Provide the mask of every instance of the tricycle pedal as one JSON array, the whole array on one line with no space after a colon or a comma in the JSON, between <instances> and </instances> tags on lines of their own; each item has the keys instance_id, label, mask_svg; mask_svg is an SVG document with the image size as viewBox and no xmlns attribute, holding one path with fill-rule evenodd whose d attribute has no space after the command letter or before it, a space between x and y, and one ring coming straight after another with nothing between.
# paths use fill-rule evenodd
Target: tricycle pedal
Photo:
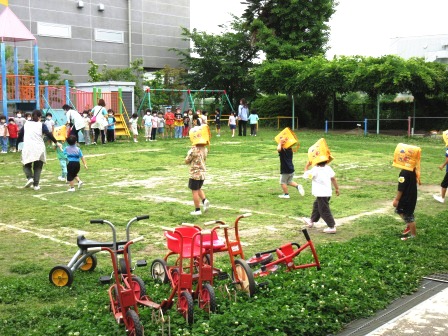
<instances>
[{"instance_id":1,"label":"tricycle pedal","mask_svg":"<svg viewBox=\"0 0 448 336\"><path fill-rule=\"evenodd\" d=\"M268 281L264 281L266 282L256 283L258 287L263 288L268 286L269 284L269 282Z\"/></svg>"},{"instance_id":2,"label":"tricycle pedal","mask_svg":"<svg viewBox=\"0 0 448 336\"><path fill-rule=\"evenodd\" d=\"M217 275L217 279L220 280L225 280L229 278L229 277L228 273L224 272L219 272Z\"/></svg>"},{"instance_id":3,"label":"tricycle pedal","mask_svg":"<svg viewBox=\"0 0 448 336\"><path fill-rule=\"evenodd\" d=\"M104 285L105 284L110 284L111 280L111 277L109 276L101 276L99 280L100 283Z\"/></svg>"},{"instance_id":4,"label":"tricycle pedal","mask_svg":"<svg viewBox=\"0 0 448 336\"><path fill-rule=\"evenodd\" d=\"M145 260L138 260L136 264L137 267L143 267L147 266L147 261Z\"/></svg>"}]
</instances>

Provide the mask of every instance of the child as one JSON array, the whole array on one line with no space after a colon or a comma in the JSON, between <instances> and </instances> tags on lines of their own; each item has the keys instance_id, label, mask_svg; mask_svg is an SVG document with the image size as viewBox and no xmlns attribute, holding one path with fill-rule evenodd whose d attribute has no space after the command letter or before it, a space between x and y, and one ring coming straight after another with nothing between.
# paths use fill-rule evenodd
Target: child
<instances>
[{"instance_id":1,"label":"child","mask_svg":"<svg viewBox=\"0 0 448 336\"><path fill-rule=\"evenodd\" d=\"M220 137L221 121L221 114L219 108L215 109L215 125L217 134L215 135L218 137Z\"/></svg>"},{"instance_id":2,"label":"child","mask_svg":"<svg viewBox=\"0 0 448 336\"><path fill-rule=\"evenodd\" d=\"M111 109L109 109L108 112L108 117L107 121L108 121L106 137L107 135L107 142L114 142L115 140L115 128L116 120L114 116L114 111Z\"/></svg>"},{"instance_id":3,"label":"child","mask_svg":"<svg viewBox=\"0 0 448 336\"><path fill-rule=\"evenodd\" d=\"M151 139L152 121L151 110L146 108L145 113L147 113L143 116L142 121L142 126L144 126L145 130L145 141L151 141Z\"/></svg>"},{"instance_id":4,"label":"child","mask_svg":"<svg viewBox=\"0 0 448 336\"><path fill-rule=\"evenodd\" d=\"M85 145L90 145L91 142L90 131L91 133L90 128L91 120L89 115L89 111L85 110L83 112L84 125L83 134Z\"/></svg>"},{"instance_id":5,"label":"child","mask_svg":"<svg viewBox=\"0 0 448 336\"><path fill-rule=\"evenodd\" d=\"M393 201L392 205L396 208L395 212L405 221L406 227L402 234L406 235L410 233L410 236L401 237L401 240L406 240L416 237L416 224L414 214L417 201L417 183L420 184L420 163L421 149L418 147L400 143L397 146L394 153L394 157L393 166L401 169L400 173L399 173L397 193Z\"/></svg>"},{"instance_id":6,"label":"child","mask_svg":"<svg viewBox=\"0 0 448 336\"><path fill-rule=\"evenodd\" d=\"M410 233L410 236L402 237L401 240L406 240L410 238L415 238L416 234L416 224L414 215L414 211L416 206L417 198L417 178L415 168L412 172L404 169L403 168L400 172L398 180L399 181L396 195L393 201L393 205L396 209L395 212L405 221L406 225L403 235Z\"/></svg>"},{"instance_id":7,"label":"child","mask_svg":"<svg viewBox=\"0 0 448 336\"><path fill-rule=\"evenodd\" d=\"M190 112L186 111L185 111L183 115L183 126L182 137L185 138L188 136L190 127L190 118L188 114Z\"/></svg>"},{"instance_id":8,"label":"child","mask_svg":"<svg viewBox=\"0 0 448 336\"><path fill-rule=\"evenodd\" d=\"M251 114L250 114L248 119L250 124L251 136L257 136L258 121L259 119L258 115L255 109L252 109Z\"/></svg>"},{"instance_id":9,"label":"child","mask_svg":"<svg viewBox=\"0 0 448 336\"><path fill-rule=\"evenodd\" d=\"M192 139L192 148L189 150L185 159L185 163L191 166L189 170L190 174L188 185L192 192L193 199L195 210L190 213L193 216L202 214L200 207L201 199L204 213L208 211L210 204L206 197L202 188L205 178L206 167L205 163L208 152L206 145L209 140L202 137ZM189 133L194 132L193 128Z\"/></svg>"},{"instance_id":10,"label":"child","mask_svg":"<svg viewBox=\"0 0 448 336\"><path fill-rule=\"evenodd\" d=\"M166 112L164 117L165 119L165 123L167 131L167 137L173 138L174 122L174 114L169 107Z\"/></svg>"},{"instance_id":11,"label":"child","mask_svg":"<svg viewBox=\"0 0 448 336\"><path fill-rule=\"evenodd\" d=\"M67 140L68 146L62 151L67 157L68 162L67 167L67 181L69 182L70 188L66 191L71 192L75 192L74 183L75 179L79 180L78 181L78 189L80 189L83 183L79 178L78 174L80 170L80 159L83 163L85 169L88 169L86 161L84 157L80 148L76 146L77 139L75 135L70 135Z\"/></svg>"},{"instance_id":12,"label":"child","mask_svg":"<svg viewBox=\"0 0 448 336\"><path fill-rule=\"evenodd\" d=\"M52 118L52 113L48 112L46 114L46 118L45 122L44 122L47 127L49 132L52 133L53 133L55 124L54 120ZM48 145L51 146L52 144L51 140L48 140Z\"/></svg>"},{"instance_id":13,"label":"child","mask_svg":"<svg viewBox=\"0 0 448 336\"><path fill-rule=\"evenodd\" d=\"M280 141L277 147L277 150L279 154L280 162L280 175L281 173L280 181L281 187L283 191L283 194L278 196L280 198L287 199L291 198L288 192L288 185L295 187L299 191L300 195L304 196L305 192L302 186L293 181L294 176L293 153L292 148L283 148L287 140L284 138L280 140Z\"/></svg>"},{"instance_id":14,"label":"child","mask_svg":"<svg viewBox=\"0 0 448 336\"><path fill-rule=\"evenodd\" d=\"M152 120L151 118L152 125L151 132L151 136L150 140L153 141L157 141L156 138L157 131L158 127L158 120L157 113L155 110L152 114Z\"/></svg>"},{"instance_id":15,"label":"child","mask_svg":"<svg viewBox=\"0 0 448 336\"><path fill-rule=\"evenodd\" d=\"M174 116L175 117L174 124L174 137L177 138L182 138L182 130L184 125L182 113L180 108L177 108L175 113Z\"/></svg>"},{"instance_id":16,"label":"child","mask_svg":"<svg viewBox=\"0 0 448 336\"><path fill-rule=\"evenodd\" d=\"M332 168L328 165L329 159L317 163L312 169L305 172L303 177L312 179L312 193L316 198L313 204L312 213L310 218L302 218L307 225L311 229L317 221L321 218L325 221L328 227L323 230L324 233L331 234L335 234L336 232L335 221L330 209L329 202L332 195L332 185L334 186L337 197L340 195L337 181L335 177L335 173Z\"/></svg>"},{"instance_id":17,"label":"child","mask_svg":"<svg viewBox=\"0 0 448 336\"><path fill-rule=\"evenodd\" d=\"M443 164L438 167L441 171L442 171L445 166L445 175L440 185L441 187L441 192L440 196L438 195L433 195L433 198L437 201L441 203L444 203L447 189L448 187L448 145L445 151L445 160Z\"/></svg>"},{"instance_id":18,"label":"child","mask_svg":"<svg viewBox=\"0 0 448 336\"><path fill-rule=\"evenodd\" d=\"M57 140L61 141L62 145L62 149L57 146L56 145L56 150L57 158L60 164L61 171L61 175L59 177L58 175L58 180L63 182L67 182L67 156L65 152L65 149L68 145L64 135L64 139L60 138L57 138ZM63 132L66 134L67 132L68 131Z\"/></svg>"},{"instance_id":19,"label":"child","mask_svg":"<svg viewBox=\"0 0 448 336\"><path fill-rule=\"evenodd\" d=\"M137 138L138 136L138 126L137 128L138 122L138 117L137 113L133 113L129 121L131 128L131 129L133 136L134 142L138 142Z\"/></svg>"},{"instance_id":20,"label":"child","mask_svg":"<svg viewBox=\"0 0 448 336\"><path fill-rule=\"evenodd\" d=\"M164 138L165 120L162 112L159 112L158 115L158 129L157 131L159 135L163 140Z\"/></svg>"},{"instance_id":21,"label":"child","mask_svg":"<svg viewBox=\"0 0 448 336\"><path fill-rule=\"evenodd\" d=\"M14 118L9 118L9 121L7 126L9 134L9 144L11 152L16 152L16 150L18 134L19 131L17 126L15 123Z\"/></svg>"},{"instance_id":22,"label":"child","mask_svg":"<svg viewBox=\"0 0 448 336\"><path fill-rule=\"evenodd\" d=\"M229 117L228 124L232 132L232 136L233 138L235 134L236 124L236 120L235 113L236 112L232 111Z\"/></svg>"},{"instance_id":23,"label":"child","mask_svg":"<svg viewBox=\"0 0 448 336\"><path fill-rule=\"evenodd\" d=\"M2 154L6 154L8 150L8 139L9 135L8 128L6 124L6 118L5 116L1 116L0 119L0 143L2 148L1 151Z\"/></svg>"}]
</instances>

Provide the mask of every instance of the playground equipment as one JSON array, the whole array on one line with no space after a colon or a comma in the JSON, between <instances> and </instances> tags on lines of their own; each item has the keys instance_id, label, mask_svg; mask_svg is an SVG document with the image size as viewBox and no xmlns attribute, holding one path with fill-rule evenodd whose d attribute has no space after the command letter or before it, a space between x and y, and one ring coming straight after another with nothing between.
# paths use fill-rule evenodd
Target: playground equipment
<instances>
[{"instance_id":1,"label":"playground equipment","mask_svg":"<svg viewBox=\"0 0 448 336\"><path fill-rule=\"evenodd\" d=\"M173 266L168 266L166 259L158 259L154 260L151 266L151 273L154 279L160 280L165 283L170 282L172 290L168 301L172 301L175 295L177 296L178 304L178 310L184 317L189 325L193 322L193 308L194 300L198 300L199 309L200 308L207 312L215 312L217 308L215 292L212 286L213 278L212 265L206 262L205 249L203 245L205 236L210 235L210 231L201 231L195 227L185 226L172 229L164 227L168 250L170 250L169 255L176 255L176 260Z\"/></svg>"},{"instance_id":2,"label":"playground equipment","mask_svg":"<svg viewBox=\"0 0 448 336\"><path fill-rule=\"evenodd\" d=\"M118 267L116 255L119 251L105 246L99 247L92 247L88 248L88 253L96 253L100 251L105 251L109 252L112 261L115 283L111 285L108 291L111 311L117 323L124 324L128 335L143 336L144 332L143 326L140 322L139 314L136 296L140 296L142 292L142 287L140 287L136 276L132 275L131 271L129 249L130 245L136 242L143 240L143 237L139 237L126 243L121 251L123 253L124 257L126 271L124 274L120 268ZM132 278L132 282L128 280ZM143 283L139 277L138 279Z\"/></svg>"},{"instance_id":3,"label":"playground equipment","mask_svg":"<svg viewBox=\"0 0 448 336\"><path fill-rule=\"evenodd\" d=\"M204 224L206 225L219 224L211 230L204 230L202 238L202 247L205 251L201 253L202 257L196 256L194 262L198 265L205 264L210 266L213 276L222 279L229 278L228 274L220 269L213 267L213 254L220 252L227 252L229 256L230 262L232 269L232 284L239 290L245 292L250 296L254 295L256 288L256 284L250 267L244 259L244 254L239 236L238 225L240 219L249 217L252 214L248 213L237 217L233 227L230 227L221 221L212 221ZM169 281L167 261L169 257L173 255L179 257L176 250L167 246L170 250L163 259L158 259L154 261L151 267L151 273L152 277L165 283ZM187 227L194 232L201 232L202 229L198 226L183 223ZM218 237L217 232L220 229L224 229L225 240ZM210 278L210 284L213 285L213 278ZM230 232L233 228L232 238Z\"/></svg>"},{"instance_id":4,"label":"playground equipment","mask_svg":"<svg viewBox=\"0 0 448 336\"><path fill-rule=\"evenodd\" d=\"M87 272L93 272L97 265L97 258L94 251L89 252L89 248L102 247L110 248L115 251L118 251L130 240L130 228L133 222L149 218L148 214L132 218L126 225L126 240L117 241L115 226L110 222L106 220L91 220L90 223L105 224L111 226L113 237L113 242L100 242L86 239L84 235L79 235L77 238L78 251L74 255L67 265L59 265L52 268L49 273L49 281L54 285L60 287L69 286L72 284L74 277L73 273L78 269ZM125 273L125 260L121 259L117 257L117 262L121 270ZM136 263L137 267L146 266L146 261L141 260ZM122 252L117 252L117 255L122 254ZM129 252L129 264L131 262Z\"/></svg>"},{"instance_id":5,"label":"playground equipment","mask_svg":"<svg viewBox=\"0 0 448 336\"><path fill-rule=\"evenodd\" d=\"M158 93L168 93L181 95L183 103L182 111L191 108L195 113L197 109L195 103L198 98L207 96L220 96L220 111L222 111L224 103L228 103L230 110L233 110L232 104L225 90L206 90L174 89L155 89L147 88L143 99L138 110L139 113L146 100L148 106L152 111L153 107L153 102L152 97Z\"/></svg>"},{"instance_id":6,"label":"playground equipment","mask_svg":"<svg viewBox=\"0 0 448 336\"><path fill-rule=\"evenodd\" d=\"M261 268L253 272L254 277L262 277L278 270L278 266L281 264L286 265L287 272L288 271L305 268L315 267L320 271L320 265L314 245L306 229L302 229L302 233L304 234L307 243L301 246L297 243L287 243L275 249L257 253L246 261L251 265L261 264ZM294 262L294 258L296 257L304 250L309 247L310 248L315 262L306 264L296 265ZM272 262L272 253L276 253L278 259Z\"/></svg>"}]
</instances>

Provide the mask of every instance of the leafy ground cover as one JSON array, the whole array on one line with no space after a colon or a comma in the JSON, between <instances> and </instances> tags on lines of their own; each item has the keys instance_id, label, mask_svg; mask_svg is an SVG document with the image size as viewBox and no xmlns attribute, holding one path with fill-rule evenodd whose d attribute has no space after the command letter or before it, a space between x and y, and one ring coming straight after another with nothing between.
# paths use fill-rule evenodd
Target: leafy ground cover
<instances>
[{"instance_id":1,"label":"leafy ground cover","mask_svg":"<svg viewBox=\"0 0 448 336\"><path fill-rule=\"evenodd\" d=\"M231 138L226 131L221 138L214 137L208 160L208 174L204 189L212 205L211 211L200 217L189 216L192 209L191 194L187 188L188 168L182 163L190 142L186 140L170 140L133 143L122 141L104 146L83 147L90 170L80 172L85 185L80 192L66 193L67 186L57 181L59 166L54 154L49 149L49 160L43 173L41 191L21 188L25 182L18 154L1 155L0 212L0 335L124 335L124 327L116 324L109 312L106 288L98 284L99 276L110 273L111 267L108 255L98 254L98 268L92 273L76 272L71 288L56 288L48 282L48 272L54 265L67 264L76 250L76 236L82 232L90 239L109 240L111 235L106 227L89 224L91 218L109 219L117 225L119 236L123 238L125 222L136 215L149 214L151 219L136 223L131 231L133 236L144 235L146 240L133 246L133 256L151 261L164 255L166 250L161 227L178 225L182 222L202 223L216 218L231 222L241 213L252 212L253 216L241 222L241 235L247 256L292 241L303 243L301 216L309 216L313 200L310 182L302 180L306 191L305 198L291 190L291 200L279 199L279 164L273 139L277 131L261 129L258 136ZM439 191L439 183L444 174L436 168L444 160L444 147L441 140L420 138L414 139L372 136L365 137L338 134L325 136L336 159L332 164L341 186L341 196L332 198L331 207L339 225L337 234L329 236L314 228L308 231L317 247L322 270L308 269L288 273L281 271L266 278L267 284L251 299L231 291L230 298L224 289L228 281L217 281L215 288L218 296L219 312L209 316L199 310L195 310L195 323L190 328L174 309L168 311L171 325L156 323L150 310L141 309L141 318L147 335L269 335L324 335L335 333L351 320L371 315L395 299L416 290L422 276L448 270L444 225L448 218L445 206L433 201L432 194ZM393 151L398 141L422 146L422 180L416 214L419 237L415 240L403 242L398 238L404 226L393 213L391 202L396 190L398 169L391 167ZM298 177L306 161L306 149L325 134L318 132L297 132L302 146L294 159ZM160 301L168 295L169 287L152 282L148 268L139 268L135 272L144 279L153 298ZM227 258L219 257L218 264L228 270ZM309 253L303 253L298 260L305 262L310 259Z\"/></svg>"}]
</instances>

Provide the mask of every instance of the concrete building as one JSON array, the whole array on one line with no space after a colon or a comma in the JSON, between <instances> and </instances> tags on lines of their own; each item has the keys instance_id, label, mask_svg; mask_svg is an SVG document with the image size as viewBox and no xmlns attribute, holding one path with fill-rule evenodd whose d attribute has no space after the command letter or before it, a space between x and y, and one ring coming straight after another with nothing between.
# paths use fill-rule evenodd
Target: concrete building
<instances>
[{"instance_id":1,"label":"concrete building","mask_svg":"<svg viewBox=\"0 0 448 336\"><path fill-rule=\"evenodd\" d=\"M167 65L174 67L180 66L179 57L171 48L185 49L189 48L189 42L182 39L181 27L190 28L190 0L25 0L9 0L9 6L36 38L39 46L39 67L43 68L47 62L64 70L68 70L74 75L70 78L75 82L87 82L90 78L86 70L90 69L89 60L99 65L101 71L103 64L110 68L119 67L127 67L132 60L143 59L143 66L148 71L159 69ZM19 43L19 60L32 60L32 43Z\"/></svg>"},{"instance_id":2,"label":"concrete building","mask_svg":"<svg viewBox=\"0 0 448 336\"><path fill-rule=\"evenodd\" d=\"M448 63L448 35L442 34L444 35L432 35L408 37L398 37L393 39L392 48L392 53L397 55L406 59L413 57L422 57L429 62L435 62Z\"/></svg>"}]
</instances>

